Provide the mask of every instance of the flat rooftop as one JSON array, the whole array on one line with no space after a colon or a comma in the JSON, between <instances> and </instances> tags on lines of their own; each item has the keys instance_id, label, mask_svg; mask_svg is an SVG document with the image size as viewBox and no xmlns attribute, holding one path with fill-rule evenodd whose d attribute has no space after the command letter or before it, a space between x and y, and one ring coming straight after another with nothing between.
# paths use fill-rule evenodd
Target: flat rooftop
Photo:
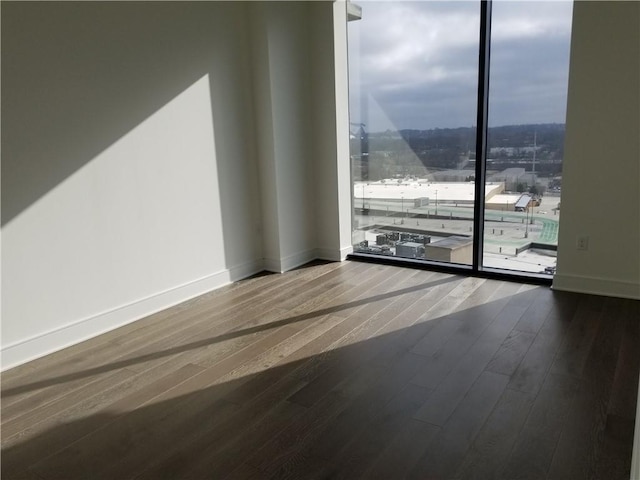
<instances>
[{"instance_id":1,"label":"flat rooftop","mask_svg":"<svg viewBox=\"0 0 640 480\"><path fill-rule=\"evenodd\" d=\"M405 200L413 201L418 198L429 198L433 203L436 199L440 202L455 203L455 202L470 203L474 201L475 193L475 184L471 182L444 182L440 183L423 181L401 181L388 179L375 182L355 182L354 187L354 198L358 199ZM485 198L490 198L500 193L503 188L503 183L487 183L486 187Z\"/></svg>"},{"instance_id":2,"label":"flat rooftop","mask_svg":"<svg viewBox=\"0 0 640 480\"><path fill-rule=\"evenodd\" d=\"M464 236L453 235L436 241L429 244L426 246L430 247L444 248L452 250L466 246L472 243L472 238Z\"/></svg>"},{"instance_id":3,"label":"flat rooftop","mask_svg":"<svg viewBox=\"0 0 640 480\"><path fill-rule=\"evenodd\" d=\"M496 194L486 201L491 204L504 205L514 205L521 198L522 194Z\"/></svg>"}]
</instances>

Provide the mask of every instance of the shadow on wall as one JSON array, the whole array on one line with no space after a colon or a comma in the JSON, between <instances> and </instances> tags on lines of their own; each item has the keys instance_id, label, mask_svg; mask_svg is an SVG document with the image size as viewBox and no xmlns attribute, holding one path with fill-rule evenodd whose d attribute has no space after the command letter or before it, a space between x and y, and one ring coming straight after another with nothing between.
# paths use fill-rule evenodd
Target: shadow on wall
<instances>
[{"instance_id":1,"label":"shadow on wall","mask_svg":"<svg viewBox=\"0 0 640 480\"><path fill-rule=\"evenodd\" d=\"M551 346L541 344L528 356L528 345L508 335L515 325L543 331L556 350L570 326L577 336L567 341L556 356L553 371L568 374L560 377L586 388L559 388L557 401L566 406L581 405L592 396L612 391L616 363L620 364L616 354L603 363L597 353L608 349L603 344L579 364L575 362L582 350L574 350L586 325L605 324L597 315L599 300L570 294L543 293L547 308L540 310L536 304L541 287L464 310L323 353L312 352L289 361L286 357L273 367L262 371L262 361L252 360L253 368L245 377L223 380L248 359L242 355L232 356L206 370L190 363L141 390L124 395L97 414L60 424L21 440L3 430L2 477L11 478L26 468L48 478L225 478L234 471L237 479L264 472L275 477L343 474L354 479L371 466L383 470L391 466L400 478L405 472L423 478L448 478L471 467L494 478L489 469L503 465L516 437L500 435L501 429L535 435L541 425L512 410L528 412L541 388L558 380L546 375L548 367L540 353ZM548 409L539 412L559 436L559 427L582 430L586 421L599 421L598 416L565 408ZM578 458L592 458L597 441L572 446ZM485 370L501 348L503 374ZM552 461L553 449L538 455L536 465L548 468ZM589 391L593 365L601 381L597 391ZM313 318L283 318L278 327L289 321L316 321L326 312L320 311ZM447 332L438 350L427 354L425 347ZM451 363L437 358L463 358L450 376ZM406 428L412 433L408 442L395 442ZM630 461L631 449L626 444L618 454ZM414 416L430 418L428 424L413 420ZM512 460L514 471L520 468L516 455ZM464 344L470 355L459 353ZM629 422L633 430L633 406ZM376 296L363 303L382 300ZM622 316L615 325L626 324ZM189 352L197 355L198 344ZM513 404L513 395L523 399ZM472 463L483 457L482 465ZM318 459L331 458L334 463Z\"/></svg>"},{"instance_id":2,"label":"shadow on wall","mask_svg":"<svg viewBox=\"0 0 640 480\"><path fill-rule=\"evenodd\" d=\"M2 147L2 226L6 225L31 205L204 76L209 76L219 178L226 178L231 187L220 189L223 204L234 205L237 215L246 215L255 222L256 218L250 211L246 193L232 187L243 180L250 195L258 189L250 142L252 126L249 115L251 98L249 89L246 2L48 2L42 3L2 2Z\"/></svg>"}]
</instances>

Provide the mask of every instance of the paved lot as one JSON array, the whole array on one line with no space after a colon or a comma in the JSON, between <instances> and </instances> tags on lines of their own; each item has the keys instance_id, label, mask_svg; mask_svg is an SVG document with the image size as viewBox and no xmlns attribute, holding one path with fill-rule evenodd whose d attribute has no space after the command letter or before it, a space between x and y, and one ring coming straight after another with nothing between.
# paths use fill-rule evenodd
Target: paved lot
<instances>
[{"instance_id":1,"label":"paved lot","mask_svg":"<svg viewBox=\"0 0 640 480\"><path fill-rule=\"evenodd\" d=\"M529 251L516 255L516 250L531 242L535 242L557 246L559 217L560 213L556 209L560 197L549 197L542 198L541 205L528 213L522 212L485 210L485 236L484 241L485 265L525 271L541 271L547 266L555 266L555 255ZM439 204L436 217L435 205L416 208L406 207L401 214L401 206L396 202L368 200L364 206L371 212L369 215L355 214L355 222L354 243L366 239L373 243L380 228L388 229L399 228L425 232L433 236L457 234L462 235L472 235L473 210L471 206L457 206L449 204Z\"/></svg>"}]
</instances>

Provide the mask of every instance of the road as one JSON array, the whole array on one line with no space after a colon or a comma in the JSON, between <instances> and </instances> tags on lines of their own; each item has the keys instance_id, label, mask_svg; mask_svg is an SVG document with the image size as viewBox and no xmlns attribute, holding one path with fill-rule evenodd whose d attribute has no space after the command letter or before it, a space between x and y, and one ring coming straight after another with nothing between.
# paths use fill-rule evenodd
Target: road
<instances>
[{"instance_id":1,"label":"road","mask_svg":"<svg viewBox=\"0 0 640 480\"><path fill-rule=\"evenodd\" d=\"M533 208L530 213L509 211L485 210L485 244L497 247L495 251L500 251L500 246L516 248L532 241L557 246L558 236L559 212L555 210L559 197L544 197L540 206ZM473 206L437 205L437 217L435 204L418 208L406 206L402 209L404 216L400 216L403 205L391 201L366 199L363 206L379 215L355 215L360 227L375 225L402 225L420 230L439 231L448 234L470 234L473 217ZM355 208L362 207L359 199Z\"/></svg>"}]
</instances>

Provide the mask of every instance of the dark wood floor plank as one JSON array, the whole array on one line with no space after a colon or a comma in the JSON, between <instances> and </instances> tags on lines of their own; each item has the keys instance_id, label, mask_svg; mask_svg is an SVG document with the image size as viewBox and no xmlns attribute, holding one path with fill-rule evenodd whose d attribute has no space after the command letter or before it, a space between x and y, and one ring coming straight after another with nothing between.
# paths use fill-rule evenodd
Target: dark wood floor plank
<instances>
[{"instance_id":1,"label":"dark wood floor plank","mask_svg":"<svg viewBox=\"0 0 640 480\"><path fill-rule=\"evenodd\" d=\"M335 290L341 289L348 293L350 289L350 282L364 273L372 269L371 265L364 268L354 268L346 271L342 269L336 269L319 276L297 280L278 289L276 293L271 292L267 299L267 308L263 305L256 305L255 301L249 302L250 308L242 310L240 317L259 317L264 315L272 309L276 311L286 311L288 317L315 311L318 302L331 298L335 298ZM277 302L272 301L277 298Z\"/></svg>"},{"instance_id":2,"label":"dark wood floor plank","mask_svg":"<svg viewBox=\"0 0 640 480\"><path fill-rule=\"evenodd\" d=\"M348 322L335 322L334 314L331 314L329 320L333 326L318 337L313 338L313 340L300 348L289 354L286 361L290 362L302 358L314 355L323 354L319 361L325 361L330 354L327 350L330 346L337 345L350 332L359 325L365 321L365 318L361 318L353 316L348 317ZM367 303L363 302L352 310L352 313L356 312L361 308L366 308ZM365 291L359 296L365 296L371 293ZM374 277L374 281L378 282L378 279Z\"/></svg>"},{"instance_id":3,"label":"dark wood floor plank","mask_svg":"<svg viewBox=\"0 0 640 480\"><path fill-rule=\"evenodd\" d=\"M332 322L337 321L333 327L311 340L301 348L292 352L275 364L279 369L283 366L288 367L296 363L295 368L288 368L286 375L290 375L302 382L309 383L333 367L343 370L349 370L351 364L356 368L381 349L379 343L374 339L364 343L356 344L349 349L339 348L345 338L351 332L366 320L356 317L341 318L330 315ZM276 379L271 372L266 372L245 385L241 385L236 391L227 394L227 398L233 401L242 403L244 399L249 398L266 388Z\"/></svg>"},{"instance_id":4,"label":"dark wood floor plank","mask_svg":"<svg viewBox=\"0 0 640 480\"><path fill-rule=\"evenodd\" d=\"M314 377L309 375L305 362L312 362L316 355L321 354L344 335L344 331L340 328L345 319L331 315L327 315L326 322L329 329L322 331L319 335L309 339L308 343L292 352L286 357L279 360L275 365L233 390L227 393L225 398L235 403L244 404L267 389L287 375L294 376L297 382L304 386ZM308 374L304 375L297 372L303 368Z\"/></svg>"},{"instance_id":5,"label":"dark wood floor plank","mask_svg":"<svg viewBox=\"0 0 640 480\"><path fill-rule=\"evenodd\" d=\"M638 375L633 375L640 367L640 322L638 322L640 311L634 307L640 303L627 300L623 308L624 322L624 330L621 341L617 364L615 369L613 391L609 402L608 413L620 417L630 419L634 418L637 406L638 384Z\"/></svg>"},{"instance_id":6,"label":"dark wood floor plank","mask_svg":"<svg viewBox=\"0 0 640 480\"><path fill-rule=\"evenodd\" d=\"M446 276L432 282L426 293L399 315L393 319L377 332L378 335L385 335L385 347L382 351L373 361L383 365L390 365L401 355L410 350L438 324L445 321L449 317L433 314L439 304L439 300L445 297L457 287L458 282Z\"/></svg>"},{"instance_id":7,"label":"dark wood floor plank","mask_svg":"<svg viewBox=\"0 0 640 480\"><path fill-rule=\"evenodd\" d=\"M94 338L89 342L83 342L22 365L2 373L2 390L11 389L22 384L27 376L32 381L51 377L51 372L60 369L73 368L72 364L68 364L64 362L74 362L86 355L86 352L97 353L102 348L113 348L113 346L103 346L102 344L115 341L121 345L124 340L139 341L140 336L132 334L139 334L145 330L157 330L166 318L177 317L179 312L183 310L193 312L197 305L207 303L211 297L219 297L226 298L230 294L229 289L241 289L240 285L245 285L251 282L250 278L197 297L170 308L154 314ZM276 280L274 275L260 277L260 282L268 282L268 279ZM7 405L11 404L11 397L3 399L3 404Z\"/></svg>"},{"instance_id":8,"label":"dark wood floor plank","mask_svg":"<svg viewBox=\"0 0 640 480\"><path fill-rule=\"evenodd\" d=\"M68 395L62 396L54 401L38 407L26 406L24 411L19 415L2 425L2 434L4 438L9 438L28 428L54 416L59 412L71 409L85 398L97 395L114 384L119 384L135 376L134 372L124 369L113 372L109 375L104 375L98 381L92 382L79 389L72 390Z\"/></svg>"},{"instance_id":9,"label":"dark wood floor plank","mask_svg":"<svg viewBox=\"0 0 640 480\"><path fill-rule=\"evenodd\" d=\"M232 420L220 426L225 431L210 435L202 434L194 438L192 442L181 442L177 448L155 463L147 465L146 470L136 479L141 480L154 480L160 478L224 478L232 473L257 450L273 439L274 433L289 427L306 413L308 409L289 402L276 400L272 406L265 409L258 405L253 409L239 409ZM227 440L222 436L227 433Z\"/></svg>"},{"instance_id":10,"label":"dark wood floor plank","mask_svg":"<svg viewBox=\"0 0 640 480\"><path fill-rule=\"evenodd\" d=\"M552 313L548 316L524 357L511 377L509 388L535 394L539 391L555 358L556 354L565 340L575 315L576 304L573 308L569 308L565 314Z\"/></svg>"},{"instance_id":11,"label":"dark wood floor plank","mask_svg":"<svg viewBox=\"0 0 640 480\"><path fill-rule=\"evenodd\" d=\"M490 308L475 307L459 315L460 324L455 331L440 347L431 357L432 360L425 369L418 373L412 382L416 384L433 388L437 387L491 324L496 321L501 324L501 319L507 319L511 325L518 320L519 316L524 311L523 307L505 305L505 299L493 301ZM438 322L449 323L450 317L437 320ZM439 332L429 331L429 336L433 334L439 336Z\"/></svg>"},{"instance_id":12,"label":"dark wood floor plank","mask_svg":"<svg viewBox=\"0 0 640 480\"><path fill-rule=\"evenodd\" d=\"M127 368L142 372L161 361L168 355L202 347L208 344L205 333L214 323L214 314L227 319L227 324L236 329L239 304L233 301L227 309L216 303L213 312L211 303L190 301L185 303L189 305L196 304L187 309L181 305L168 309L172 312L182 312L182 315L153 315L152 318L161 317L155 324L148 324L148 318L134 324L142 323L147 325L136 330L136 336L126 335L134 327L128 326L122 327L120 337L110 338L115 334L111 332L98 337L90 342L96 344L94 349L75 352L75 345L71 350L73 354L53 354L57 357L62 355L62 359L30 373L28 384L13 385L11 374L3 376L3 401L6 405L44 390L44 394L54 399L55 392L62 390L67 392L77 384L81 385L84 379L119 368ZM255 312L264 313L264 309L258 310L260 299L273 301L277 299L268 289L256 291L244 300L244 304L252 307ZM226 333L224 325L217 325L215 339L220 340L218 333ZM296 274L286 282L300 281L302 274ZM66 371L65 375L60 376L55 371ZM233 313L231 318L224 317L229 312ZM311 276L313 271L308 271L304 275ZM328 273L336 270L335 266ZM321 275L324 270L316 272ZM327 268L322 264L321 269Z\"/></svg>"},{"instance_id":13,"label":"dark wood floor plank","mask_svg":"<svg viewBox=\"0 0 640 480\"><path fill-rule=\"evenodd\" d=\"M302 302L294 311L298 312L298 316L303 318L298 320L295 315L290 315L288 310L284 310L283 316L288 317L275 322L285 322L288 328L298 331L298 333L290 335L287 339L254 359L253 363L259 365L261 370L279 364L282 358L290 358L290 354L305 346L311 340L338 326L341 318L330 315L324 315L327 309L313 310L322 304L317 301L317 297L323 298L333 298L333 294L323 297L324 294L313 298L310 302ZM244 375L255 372L255 368L250 363L246 363L228 375ZM294 323L287 323L290 319L296 319ZM327 292L332 293L335 286ZM349 287L345 292L353 289ZM202 365L208 363L198 362Z\"/></svg>"},{"instance_id":14,"label":"dark wood floor plank","mask_svg":"<svg viewBox=\"0 0 640 480\"><path fill-rule=\"evenodd\" d=\"M420 298L425 293L420 290L416 290L393 300L389 299L383 307L369 304L351 317L355 319L365 320L340 340L344 344L350 344L359 339L375 337L375 334ZM321 397L322 393L332 390L335 385L342 381L345 376L351 374L344 364L344 359L333 359L333 367L329 368L322 374L294 396L290 400L306 406L310 406ZM418 281L425 276L420 271L418 275L410 275L405 281L398 284L397 289L407 288L410 284L415 284L416 276ZM371 356L382 349L381 342L377 342L380 348L371 351ZM367 361L358 356L357 361Z\"/></svg>"},{"instance_id":15,"label":"dark wood floor plank","mask_svg":"<svg viewBox=\"0 0 640 480\"><path fill-rule=\"evenodd\" d=\"M33 463L33 458L44 459L62 450L73 443L117 420L120 415L141 406L169 388L202 370L201 368L193 365L186 365L147 385L143 384L141 388L115 401L110 391L106 390L100 399L88 398L86 402L90 406L81 409L77 412L69 409L64 410L44 421L32 426L19 434L27 438L32 437L36 438L20 448L11 448L21 437L11 438L6 441L3 437L3 470L10 465L28 462ZM77 418L83 418L87 411L91 412L93 405L102 406L102 410L96 410L100 413L87 417L87 421L73 422ZM112 389L117 389L121 384L117 384Z\"/></svg>"},{"instance_id":16,"label":"dark wood floor plank","mask_svg":"<svg viewBox=\"0 0 640 480\"><path fill-rule=\"evenodd\" d=\"M29 470L24 470L17 472L13 472L8 476L4 477L13 480L43 480L43 477Z\"/></svg>"},{"instance_id":17,"label":"dark wood floor plank","mask_svg":"<svg viewBox=\"0 0 640 480\"><path fill-rule=\"evenodd\" d=\"M42 411L48 407L54 410L69 401L70 398L83 396L93 389L101 390L104 384L110 382L110 378L117 378L124 375L132 375L131 370L117 369L113 371L107 370L105 372L74 380L69 382L65 382L40 391L25 397L19 402L15 402L8 405L3 405L2 414L2 427L4 435L10 436L12 428L10 425L15 423L17 419L33 416L37 412Z\"/></svg>"},{"instance_id":18,"label":"dark wood floor plank","mask_svg":"<svg viewBox=\"0 0 640 480\"><path fill-rule=\"evenodd\" d=\"M430 312L433 309L439 304L441 299L449 295L460 283L460 279L452 275L438 273L434 273L426 277L421 277L420 283L413 288L419 289L420 294L414 303L406 306L402 313L403 318L398 321L389 322L379 333L387 333L409 327L418 322L428 322L433 318Z\"/></svg>"},{"instance_id":19,"label":"dark wood floor plank","mask_svg":"<svg viewBox=\"0 0 640 480\"><path fill-rule=\"evenodd\" d=\"M383 407L381 411L341 452L337 457L330 460L331 464L336 465L336 472L331 477L349 479L361 476L375 460L388 443L392 442L405 426L411 421L411 417L424 402L431 392L428 388L409 384L403 389L388 403Z\"/></svg>"},{"instance_id":20,"label":"dark wood floor plank","mask_svg":"<svg viewBox=\"0 0 640 480\"><path fill-rule=\"evenodd\" d=\"M283 274L262 275L230 285L2 375L2 478L51 479L96 479L135 478L139 480L223 478L315 479L336 478L629 478L640 363L640 302L554 291L544 287L349 261L341 263L317 263Z\"/></svg>"},{"instance_id":21,"label":"dark wood floor plank","mask_svg":"<svg viewBox=\"0 0 640 480\"><path fill-rule=\"evenodd\" d=\"M590 472L590 476L595 479L622 480L626 480L630 478L631 470L631 460L633 452L633 446L635 422L629 419L615 415L607 415L606 422L601 441L601 445L598 449L596 461Z\"/></svg>"},{"instance_id":22,"label":"dark wood floor plank","mask_svg":"<svg viewBox=\"0 0 640 480\"><path fill-rule=\"evenodd\" d=\"M470 279L462 284L447 297L438 311L434 311L432 315L450 315L453 310L463 310L462 304L471 296L483 298L488 298L494 290L494 286L478 279ZM412 352L426 356L431 356L438 351L446 340L451 337L464 322L454 315L445 322L440 322L432 330L429 335L424 337L420 342L413 347Z\"/></svg>"},{"instance_id":23,"label":"dark wood floor plank","mask_svg":"<svg viewBox=\"0 0 640 480\"><path fill-rule=\"evenodd\" d=\"M534 397L530 394L513 390L506 389L495 408L482 428L473 444L456 473L455 478L466 479L498 479L503 466L525 422L533 403Z\"/></svg>"},{"instance_id":24,"label":"dark wood floor plank","mask_svg":"<svg viewBox=\"0 0 640 480\"><path fill-rule=\"evenodd\" d=\"M195 395L183 400L151 406L139 411L133 411L121 417L118 422L112 422L83 440L76 442L57 454L35 464L31 468L41 475L57 478L71 477L75 478L110 479L134 476L142 470L145 464L154 459L158 453L168 449L178 439L200 429L215 429L218 423L238 406L220 400L210 399L205 395ZM104 455L95 455L96 451L104 452Z\"/></svg>"},{"instance_id":25,"label":"dark wood floor plank","mask_svg":"<svg viewBox=\"0 0 640 480\"><path fill-rule=\"evenodd\" d=\"M553 308L553 302L554 292L547 288L539 287L536 291L536 295L531 303L519 321L515 328L520 331L537 334L540 329Z\"/></svg>"},{"instance_id":26,"label":"dark wood floor plank","mask_svg":"<svg viewBox=\"0 0 640 480\"><path fill-rule=\"evenodd\" d=\"M588 296L583 299L575 315L570 327L572 331L566 337L564 342L558 351L550 371L556 374L563 374L572 375L580 377L583 374L586 361L599 328L600 323L602 319L601 314L603 305L603 301L602 297L598 297Z\"/></svg>"},{"instance_id":27,"label":"dark wood floor plank","mask_svg":"<svg viewBox=\"0 0 640 480\"><path fill-rule=\"evenodd\" d=\"M606 402L604 395L600 394L598 386L582 381L581 396L574 401L554 453L548 475L549 479L584 478L592 478L592 473L596 467L596 452L602 441L606 424Z\"/></svg>"},{"instance_id":28,"label":"dark wood floor plank","mask_svg":"<svg viewBox=\"0 0 640 480\"><path fill-rule=\"evenodd\" d=\"M630 461L632 453L638 390L638 376L631 373L638 370L640 362L640 324L638 320L640 316L640 303L626 300L620 309L622 314L619 322L624 324L613 381L611 394L608 404L606 422L601 446L597 454L597 460L594 469L594 478L626 479L630 476Z\"/></svg>"},{"instance_id":29,"label":"dark wood floor plank","mask_svg":"<svg viewBox=\"0 0 640 480\"><path fill-rule=\"evenodd\" d=\"M215 432L205 432L192 437L194 441L190 443L183 439L177 452L166 459L148 469L143 478L157 478L166 468L174 470L185 464L184 458L197 454L182 474L190 478L202 478L204 471L214 474L215 478L222 478L233 469L234 464L229 461L239 458L245 459L286 430L286 426L273 418L283 406L283 400L293 391L299 388L299 383L293 376L280 373L280 379L268 389L247 403L242 408L230 415L220 424ZM348 389L338 389L333 393L346 400L349 394L356 395L359 389L365 388L367 382L365 376L358 376ZM285 401L286 409L295 411L294 407L299 408L298 412L305 409ZM249 437L255 442L249 442ZM285 365L284 370L289 371Z\"/></svg>"},{"instance_id":30,"label":"dark wood floor plank","mask_svg":"<svg viewBox=\"0 0 640 480\"><path fill-rule=\"evenodd\" d=\"M433 393L416 415L416 418L436 425L444 425L449 417L481 374L514 327L519 317L511 314L506 305L496 302L495 309L485 316L481 313L469 311L472 324L459 335L459 342L450 342L450 351L462 351L459 362L447 361L446 364L455 364L435 388ZM428 385L423 376L420 381ZM470 335L465 334L472 331Z\"/></svg>"},{"instance_id":31,"label":"dark wood floor plank","mask_svg":"<svg viewBox=\"0 0 640 480\"><path fill-rule=\"evenodd\" d=\"M514 328L489 363L486 370L510 376L515 372L515 371L524 357L535 338L537 334L520 331Z\"/></svg>"},{"instance_id":32,"label":"dark wood floor plank","mask_svg":"<svg viewBox=\"0 0 640 480\"><path fill-rule=\"evenodd\" d=\"M557 440L540 437L530 431L526 430L518 436L516 443L499 476L494 478L505 480L538 480L546 477L557 444Z\"/></svg>"},{"instance_id":33,"label":"dark wood floor plank","mask_svg":"<svg viewBox=\"0 0 640 480\"><path fill-rule=\"evenodd\" d=\"M513 296L509 301L509 305L514 306L524 307L526 311L526 309L532 305L539 293L541 287L537 286L529 285L522 285L518 292L518 294Z\"/></svg>"},{"instance_id":34,"label":"dark wood floor plank","mask_svg":"<svg viewBox=\"0 0 640 480\"><path fill-rule=\"evenodd\" d=\"M224 478L231 480L263 480L266 478L263 472L260 471L254 467L252 467L243 463L233 472L229 476Z\"/></svg>"},{"instance_id":35,"label":"dark wood floor plank","mask_svg":"<svg viewBox=\"0 0 640 480\"><path fill-rule=\"evenodd\" d=\"M55 454L86 436L103 428L108 424L117 421L121 415L140 407L168 389L202 370L201 368L193 365L186 365L148 384L139 381L136 389L124 396L118 392L111 396L113 390L117 391L122 384L117 385L105 391L101 399L88 398L77 411L66 409L44 421L29 427L16 436L8 439L3 438L2 465L3 473L8 472L25 464L31 464L35 458L44 459ZM31 440L24 442L18 449L16 445L25 438ZM80 422L73 420L83 418L87 419Z\"/></svg>"},{"instance_id":36,"label":"dark wood floor plank","mask_svg":"<svg viewBox=\"0 0 640 480\"><path fill-rule=\"evenodd\" d=\"M322 305L322 310L330 314L343 317L348 317L356 310L367 304L377 296L389 292L395 281L402 276L402 270L395 268L388 270L376 266L370 270L366 276L361 276L358 284L347 292L336 296Z\"/></svg>"},{"instance_id":37,"label":"dark wood floor plank","mask_svg":"<svg viewBox=\"0 0 640 480\"><path fill-rule=\"evenodd\" d=\"M188 477L202 478L202 472L197 472L200 467L214 472L221 477L234 470L237 464L230 464L229 460L235 459L234 453L244 452L243 461L278 434L286 425L282 423L273 423L274 417L282 419L286 418L278 413L283 410L287 414L294 416L305 413L307 409L285 401L291 393L296 391L304 384L286 373L293 367L288 365L270 370L269 373L276 372L271 385L243 404L232 414L226 416L215 431L200 430L190 437L189 441L182 440L174 448L167 450L163 456L148 466L143 478L153 478L159 476L165 468L176 469L176 459L190 458L189 464L180 475ZM224 392L215 396L226 400ZM265 428L266 424L267 432L256 434ZM259 440L253 444L249 438ZM250 383L257 375L246 382ZM225 384L216 388L224 388Z\"/></svg>"},{"instance_id":38,"label":"dark wood floor plank","mask_svg":"<svg viewBox=\"0 0 640 480\"><path fill-rule=\"evenodd\" d=\"M50 364L48 368L40 367L35 374L30 373L22 377L15 377L5 380L9 375L2 374L2 390L3 422L10 419L14 416L13 411L24 409L23 406L28 404L34 407L56 399L63 395L68 394L70 390L81 387L105 374L109 373L111 369L103 369L83 375L75 376L67 372L77 371L89 365L94 365L95 359L113 352L116 347L112 342L100 342L91 353L76 354L69 358L64 358L60 364L56 362ZM62 382L55 378L60 376L58 372L65 372ZM14 408L13 404L21 404ZM3 414L6 408L6 416Z\"/></svg>"},{"instance_id":39,"label":"dark wood floor plank","mask_svg":"<svg viewBox=\"0 0 640 480\"><path fill-rule=\"evenodd\" d=\"M303 448L313 442L325 425L343 411L347 404L347 398L332 392L324 397L322 401L315 404L303 417L300 421L284 429L273 439L266 444L247 459L246 463L272 475L282 469L286 470L306 457L303 452Z\"/></svg>"},{"instance_id":40,"label":"dark wood floor plank","mask_svg":"<svg viewBox=\"0 0 640 480\"><path fill-rule=\"evenodd\" d=\"M617 363L620 342L624 329L624 322L619 315L619 301L608 299L598 303L604 304L604 310L599 309L601 319L584 364L581 383L580 396L573 402L558 443L549 472L549 478L593 478L595 472L598 468L598 457L604 446L608 407ZM606 314L611 312L611 318ZM580 334L580 338L586 338Z\"/></svg>"},{"instance_id":41,"label":"dark wood floor plank","mask_svg":"<svg viewBox=\"0 0 640 480\"><path fill-rule=\"evenodd\" d=\"M323 398L323 396L335 388L347 378L353 375L354 371L358 371L357 366L345 366L343 361L344 357L338 354L329 360L325 369L314 378L309 378L307 385L288 398L288 400L303 406L310 407ZM365 352L360 350L359 356L365 361L375 355L382 346L376 343L377 348L372 348Z\"/></svg>"},{"instance_id":42,"label":"dark wood floor plank","mask_svg":"<svg viewBox=\"0 0 640 480\"><path fill-rule=\"evenodd\" d=\"M366 479L387 480L394 478L403 478L431 446L442 428L419 420L410 419L404 426L401 432L388 442L385 448L359 478Z\"/></svg>"},{"instance_id":43,"label":"dark wood floor plank","mask_svg":"<svg viewBox=\"0 0 640 480\"><path fill-rule=\"evenodd\" d=\"M335 313L341 311L345 303L350 303L348 299L355 299L362 298L372 292L362 286L363 280L371 280L377 278L376 273L380 273L373 264L363 264L366 268L352 268L347 273L329 281L322 279L321 284L325 286L324 290L310 296L309 300L303 301L292 295L290 307L285 306L291 316L306 314L309 312L318 311L322 314ZM422 272L428 275L431 272ZM344 303L338 303L343 299ZM367 284L370 286L374 284Z\"/></svg>"},{"instance_id":44,"label":"dark wood floor plank","mask_svg":"<svg viewBox=\"0 0 640 480\"><path fill-rule=\"evenodd\" d=\"M308 455L328 460L335 458L352 439L367 427L367 426L399 392L409 381L416 371L423 367L428 360L421 356L406 352L402 357L398 358L396 362L371 382L370 387L350 402L346 409L338 415L334 421L330 422L311 447Z\"/></svg>"},{"instance_id":45,"label":"dark wood floor plank","mask_svg":"<svg viewBox=\"0 0 640 480\"><path fill-rule=\"evenodd\" d=\"M371 322L371 315L375 316L376 309L373 309L373 304L368 304L361 309L369 311L368 306L372 307L370 315L363 314L357 315L355 311L336 327L298 351L293 353L290 358L295 359L300 358L301 353L306 356L313 355L313 357L294 373L300 378L313 381L319 374L328 370L333 366L347 372L350 362L356 366L372 356L381 349L376 339L372 339L364 349L358 346L351 349L342 349L341 347L367 339L369 334L375 333L385 321L384 317L377 323ZM332 342L327 349L325 336ZM320 343L320 351L315 343Z\"/></svg>"},{"instance_id":46,"label":"dark wood floor plank","mask_svg":"<svg viewBox=\"0 0 640 480\"><path fill-rule=\"evenodd\" d=\"M251 359L245 361L236 368L221 377L219 381L224 381L257 373L282 365L284 359L289 359L291 354L296 352L312 341L318 338L338 325L343 319L329 315L322 318L288 327L290 335L280 342L267 349L263 349L263 351Z\"/></svg>"},{"instance_id":47,"label":"dark wood floor plank","mask_svg":"<svg viewBox=\"0 0 640 480\"><path fill-rule=\"evenodd\" d=\"M204 388L222 383L221 380L224 376L244 363L258 356L262 349L266 349L283 341L293 332L286 327L283 327L266 336L249 348L242 349L228 356L214 365L204 370L157 397L157 400L164 401L198 392ZM218 388L216 392L219 395L223 395L222 388Z\"/></svg>"},{"instance_id":48,"label":"dark wood floor plank","mask_svg":"<svg viewBox=\"0 0 640 480\"><path fill-rule=\"evenodd\" d=\"M291 289L286 286L275 293L268 295L256 295L253 300L249 299L244 307L239 305L223 314L218 312L191 323L190 328L185 330L183 336L173 339L184 345L193 347L195 357L189 360L207 368L217 361L219 357L225 353L218 344L228 345L227 352L243 348L269 331L284 326L295 326L301 323L313 321L316 316L311 314L292 316L289 311L291 297L304 304L307 299L312 299L321 292L328 289L321 281L330 282L345 272L334 270L324 275L306 282L299 279ZM154 344L147 347L147 353L170 347L163 344ZM149 365L139 361L134 368L145 369ZM141 356L140 351L135 354Z\"/></svg>"},{"instance_id":49,"label":"dark wood floor plank","mask_svg":"<svg viewBox=\"0 0 640 480\"><path fill-rule=\"evenodd\" d=\"M442 428L440 433L433 442L433 447L426 452L408 474L407 478L415 479L434 478L452 478L465 457L479 432L503 393L508 381L508 377L490 372L484 372L473 386L469 393L459 405Z\"/></svg>"},{"instance_id":50,"label":"dark wood floor plank","mask_svg":"<svg viewBox=\"0 0 640 480\"><path fill-rule=\"evenodd\" d=\"M227 342L229 345L220 344L216 345L217 349L215 350L215 354L213 353L209 355L208 361L211 362L216 358L220 359L242 348L252 341L245 336L240 338L240 340L234 340ZM156 362L155 366L159 365L162 363L167 363L163 358L160 362ZM143 373L148 374L150 370L144 370ZM183 354L183 361L188 361L191 359L185 359ZM150 367L153 365L149 365Z\"/></svg>"},{"instance_id":51,"label":"dark wood floor plank","mask_svg":"<svg viewBox=\"0 0 640 480\"><path fill-rule=\"evenodd\" d=\"M545 478L552 460L561 431L574 400L580 396L580 381L572 377L550 374L546 379L535 399L534 403L525 424L509 454L509 458L504 462L501 473L495 478L512 479L534 479Z\"/></svg>"}]
</instances>

